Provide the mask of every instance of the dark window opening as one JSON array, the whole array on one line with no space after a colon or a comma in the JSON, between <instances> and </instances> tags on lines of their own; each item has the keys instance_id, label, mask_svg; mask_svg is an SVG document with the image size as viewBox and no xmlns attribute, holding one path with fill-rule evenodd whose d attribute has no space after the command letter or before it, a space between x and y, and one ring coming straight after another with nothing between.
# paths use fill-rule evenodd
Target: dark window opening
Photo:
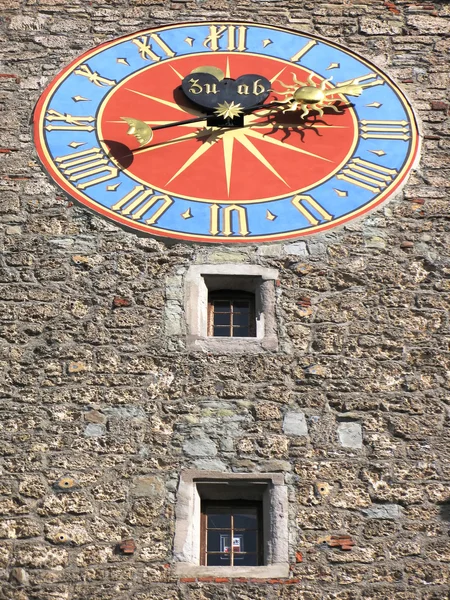
<instances>
[{"instance_id":1,"label":"dark window opening","mask_svg":"<svg viewBox=\"0 0 450 600\"><path fill-rule=\"evenodd\" d=\"M204 501L202 505L201 536L201 564L208 566L257 566L263 564L262 513L262 503L239 501L234 502Z\"/></svg>"},{"instance_id":2,"label":"dark window opening","mask_svg":"<svg viewBox=\"0 0 450 600\"><path fill-rule=\"evenodd\" d=\"M245 292L234 290L217 290L219 291L210 292L208 298L208 335L216 337L256 337L255 309L255 295L249 292Z\"/></svg>"}]
</instances>

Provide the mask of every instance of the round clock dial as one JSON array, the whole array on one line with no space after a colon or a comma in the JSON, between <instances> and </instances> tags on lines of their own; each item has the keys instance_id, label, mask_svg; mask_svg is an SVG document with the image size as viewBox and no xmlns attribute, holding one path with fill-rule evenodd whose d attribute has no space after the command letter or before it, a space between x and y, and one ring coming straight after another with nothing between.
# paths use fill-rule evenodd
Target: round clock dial
<instances>
[{"instance_id":1,"label":"round clock dial","mask_svg":"<svg viewBox=\"0 0 450 600\"><path fill-rule=\"evenodd\" d=\"M157 236L196 241L228 243L250 243L294 238L340 225L376 207L398 188L410 171L418 152L418 133L413 113L403 94L388 77L371 64L330 42L283 29L236 23L175 25L144 31L109 42L82 55L57 76L40 99L35 111L35 138L39 156L55 181L71 196L89 208L131 228Z\"/></svg>"}]
</instances>

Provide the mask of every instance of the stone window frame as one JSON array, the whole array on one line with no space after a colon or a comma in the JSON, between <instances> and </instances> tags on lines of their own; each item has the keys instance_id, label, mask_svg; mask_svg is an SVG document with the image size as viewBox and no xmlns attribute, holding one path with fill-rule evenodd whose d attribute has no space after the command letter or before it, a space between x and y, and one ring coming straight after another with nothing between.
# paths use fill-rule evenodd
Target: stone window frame
<instances>
[{"instance_id":1,"label":"stone window frame","mask_svg":"<svg viewBox=\"0 0 450 600\"><path fill-rule=\"evenodd\" d=\"M284 578L289 577L288 493L282 473L261 473L255 474L216 472L197 470L186 470L181 473L178 487L175 516L174 561L174 573L180 577L219 577ZM240 567L230 566L200 566L200 533L202 496L198 486L221 489L225 483L233 487L233 483L245 487L244 495L251 497L256 493L262 493L264 544L264 565Z\"/></svg>"},{"instance_id":2,"label":"stone window frame","mask_svg":"<svg viewBox=\"0 0 450 600\"><path fill-rule=\"evenodd\" d=\"M188 269L185 279L185 309L187 328L187 346L189 350L196 350L217 353L225 353L274 351L278 349L278 341L275 314L275 283L278 278L278 270L254 265L220 264L201 264L192 266ZM255 294L256 325L256 336L245 338L229 338L208 336L208 292L219 289L227 289L251 292Z\"/></svg>"}]
</instances>

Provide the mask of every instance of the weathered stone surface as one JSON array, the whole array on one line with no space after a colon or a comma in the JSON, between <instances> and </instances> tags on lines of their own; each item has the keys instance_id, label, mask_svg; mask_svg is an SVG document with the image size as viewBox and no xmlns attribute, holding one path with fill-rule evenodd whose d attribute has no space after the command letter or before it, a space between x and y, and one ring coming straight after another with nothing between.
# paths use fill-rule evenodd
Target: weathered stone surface
<instances>
[{"instance_id":1,"label":"weathered stone surface","mask_svg":"<svg viewBox=\"0 0 450 600\"><path fill-rule=\"evenodd\" d=\"M212 457L216 456L217 452L217 448L215 444L211 438L199 432L196 436L189 439L184 443L183 448L184 452L189 456L194 457Z\"/></svg>"},{"instance_id":2,"label":"weathered stone surface","mask_svg":"<svg viewBox=\"0 0 450 600\"><path fill-rule=\"evenodd\" d=\"M340 443L343 447L352 448L360 448L363 446L362 433L362 428L359 423L351 422L343 422L338 424L337 430Z\"/></svg>"},{"instance_id":3,"label":"weathered stone surface","mask_svg":"<svg viewBox=\"0 0 450 600\"><path fill-rule=\"evenodd\" d=\"M396 504L380 504L378 505L374 505L368 508L362 510L363 514L367 517L373 519L393 519L395 520L401 518L402 514L402 507Z\"/></svg>"},{"instance_id":4,"label":"weathered stone surface","mask_svg":"<svg viewBox=\"0 0 450 600\"><path fill-rule=\"evenodd\" d=\"M284 417L283 422L283 431L286 435L303 436L308 435L308 429L306 419L304 413L296 412L287 412Z\"/></svg>"}]
</instances>

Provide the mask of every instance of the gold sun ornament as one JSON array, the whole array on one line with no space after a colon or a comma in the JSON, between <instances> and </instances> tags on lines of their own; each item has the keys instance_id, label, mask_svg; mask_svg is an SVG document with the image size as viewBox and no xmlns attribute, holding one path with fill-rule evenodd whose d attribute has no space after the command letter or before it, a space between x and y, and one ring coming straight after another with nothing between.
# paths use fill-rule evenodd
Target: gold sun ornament
<instances>
[{"instance_id":1,"label":"gold sun ornament","mask_svg":"<svg viewBox=\"0 0 450 600\"><path fill-rule=\"evenodd\" d=\"M235 104L234 100L230 103L225 101L218 105L214 112L217 116L222 117L226 119L228 118L232 119L242 114L243 110L239 103Z\"/></svg>"},{"instance_id":2,"label":"gold sun ornament","mask_svg":"<svg viewBox=\"0 0 450 600\"><path fill-rule=\"evenodd\" d=\"M337 112L340 110L332 103L337 99L331 97L339 94L343 94L353 96L360 96L363 91L363 86L359 84L359 79L354 79L347 83L338 85L334 88L326 89L326 84L332 80L332 77L324 80L318 85L314 82L312 72L309 76L306 83L298 81L294 72L293 74L293 84L288 85L278 80L276 81L287 90L284 92L276 92L281 96L290 96L284 101L280 102L280 109L284 111L294 111L301 109L301 118L305 118L313 110L317 111L319 116L323 116L323 108L328 107Z\"/></svg>"}]
</instances>

